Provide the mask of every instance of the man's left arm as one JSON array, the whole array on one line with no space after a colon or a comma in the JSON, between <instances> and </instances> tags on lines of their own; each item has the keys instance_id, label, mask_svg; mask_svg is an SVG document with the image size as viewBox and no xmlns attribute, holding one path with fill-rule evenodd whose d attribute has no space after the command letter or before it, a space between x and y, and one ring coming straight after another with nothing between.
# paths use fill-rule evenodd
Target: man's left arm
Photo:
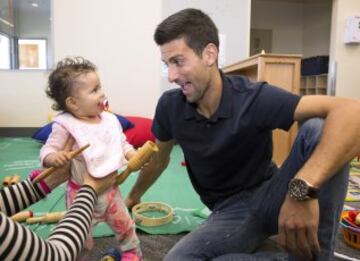
<instances>
[{"instance_id":1,"label":"man's left arm","mask_svg":"<svg viewBox=\"0 0 360 261\"><path fill-rule=\"evenodd\" d=\"M320 189L322 185L356 155L360 153L360 109L360 101L326 96L317 96L305 96L301 98L294 112L294 119L300 122L310 118L317 117L324 118L324 125L320 140L311 156L308 160L296 175L296 178L300 178L306 181L313 186ZM301 201L297 201L287 195L280 211L279 218L279 242L282 247L301 259L309 260L319 253L320 247L317 236L319 220L319 204L317 199L312 199Z\"/></svg>"},{"instance_id":2,"label":"man's left arm","mask_svg":"<svg viewBox=\"0 0 360 261\"><path fill-rule=\"evenodd\" d=\"M360 101L326 96L314 96L305 96L301 98L294 113L294 119L297 121L302 121L309 118L316 117L320 117L325 119L322 134L319 143L311 156L296 176L303 178L315 187L320 188L323 183L334 175L344 164L348 162L360 153Z\"/></svg>"}]
</instances>

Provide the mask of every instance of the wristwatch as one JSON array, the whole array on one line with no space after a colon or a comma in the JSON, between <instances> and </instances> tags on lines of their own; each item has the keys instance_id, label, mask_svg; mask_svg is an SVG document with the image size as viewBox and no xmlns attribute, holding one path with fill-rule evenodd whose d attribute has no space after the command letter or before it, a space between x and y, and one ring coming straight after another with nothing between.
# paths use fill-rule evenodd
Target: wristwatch
<instances>
[{"instance_id":1,"label":"wristwatch","mask_svg":"<svg viewBox=\"0 0 360 261\"><path fill-rule=\"evenodd\" d=\"M289 182L288 187L288 193L290 197L298 201L302 201L313 198L317 198L317 196L319 189L314 187L306 181L300 178L294 178Z\"/></svg>"}]
</instances>

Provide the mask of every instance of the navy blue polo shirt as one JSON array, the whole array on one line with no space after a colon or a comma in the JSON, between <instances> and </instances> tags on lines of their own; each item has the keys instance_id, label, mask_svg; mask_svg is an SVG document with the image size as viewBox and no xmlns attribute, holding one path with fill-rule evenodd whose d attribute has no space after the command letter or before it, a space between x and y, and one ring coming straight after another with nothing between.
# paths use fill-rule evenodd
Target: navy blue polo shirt
<instances>
[{"instance_id":1,"label":"navy blue polo shirt","mask_svg":"<svg viewBox=\"0 0 360 261\"><path fill-rule=\"evenodd\" d=\"M251 83L247 78L240 76L230 76L222 75L223 87L220 104L216 112L208 119L199 114L196 110L196 105L188 103L181 89L173 89L165 92L159 100L156 110L152 130L158 140L163 141L176 140L183 150L187 169L193 186L200 196L201 199L211 210L215 203L243 190L256 186L271 176L275 167L272 161L272 130L277 128L288 130L293 123L293 116L300 97L264 82Z\"/></svg>"}]
</instances>

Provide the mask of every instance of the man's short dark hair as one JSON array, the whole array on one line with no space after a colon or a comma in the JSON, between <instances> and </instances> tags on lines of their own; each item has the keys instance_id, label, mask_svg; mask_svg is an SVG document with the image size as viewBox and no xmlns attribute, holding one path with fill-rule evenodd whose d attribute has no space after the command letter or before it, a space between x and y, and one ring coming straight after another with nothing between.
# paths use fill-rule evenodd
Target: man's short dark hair
<instances>
[{"instance_id":1,"label":"man's short dark hair","mask_svg":"<svg viewBox=\"0 0 360 261\"><path fill-rule=\"evenodd\" d=\"M155 32L154 37L155 42L160 46L173 40L177 39L184 38L187 44L197 55L201 56L202 52L206 46L210 43L214 43L218 49L219 46L218 30L216 26L209 16L200 10L196 9L189 8L180 11L168 17L158 25Z\"/></svg>"}]
</instances>

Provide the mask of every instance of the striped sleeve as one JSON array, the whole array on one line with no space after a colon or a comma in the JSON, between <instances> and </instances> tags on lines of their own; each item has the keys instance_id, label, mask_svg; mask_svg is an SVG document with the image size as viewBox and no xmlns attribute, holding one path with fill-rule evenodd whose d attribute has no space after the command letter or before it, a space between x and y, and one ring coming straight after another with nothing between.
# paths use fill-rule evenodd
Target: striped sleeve
<instances>
[{"instance_id":1,"label":"striped sleeve","mask_svg":"<svg viewBox=\"0 0 360 261\"><path fill-rule=\"evenodd\" d=\"M30 230L13 221L0 212L0 260L75 260L82 248L86 237L90 229L93 210L97 197L94 190L90 187L85 185L79 190L73 204L64 217L46 241L40 238Z\"/></svg>"},{"instance_id":2,"label":"striped sleeve","mask_svg":"<svg viewBox=\"0 0 360 261\"><path fill-rule=\"evenodd\" d=\"M0 190L0 211L4 213L5 215L10 216L20 211L41 199L45 197L45 193L38 184L32 185L31 181L28 179L16 184L6 187Z\"/></svg>"}]
</instances>

